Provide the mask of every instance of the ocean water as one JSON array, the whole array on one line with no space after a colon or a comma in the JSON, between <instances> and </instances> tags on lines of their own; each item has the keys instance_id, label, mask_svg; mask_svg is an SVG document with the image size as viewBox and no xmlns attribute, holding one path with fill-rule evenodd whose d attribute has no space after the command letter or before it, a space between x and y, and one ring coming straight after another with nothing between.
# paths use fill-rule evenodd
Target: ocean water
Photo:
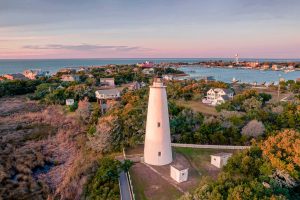
<instances>
[{"instance_id":1,"label":"ocean water","mask_svg":"<svg viewBox=\"0 0 300 200\"><path fill-rule=\"evenodd\" d=\"M286 80L295 80L300 77L300 71L298 71L290 72L286 73L282 71L273 71L269 70L265 71L258 70L244 69L220 68L210 68L198 66L196 67L184 67L178 68L188 74L192 77L203 76L214 76L215 79L221 81L229 83L234 78L240 81L240 82L249 83L255 83L253 82L262 83L264 82L269 83L273 82L276 84L278 83L280 78L284 78Z\"/></svg>"},{"instance_id":2,"label":"ocean water","mask_svg":"<svg viewBox=\"0 0 300 200\"><path fill-rule=\"evenodd\" d=\"M18 59L19 60L8 59L0 60L0 74L15 73L20 73L27 69L40 69L49 71L54 74L57 71L62 68L70 67L74 68L78 68L82 66L98 66L110 64L135 64L139 62L143 62L147 60L155 63L170 62L185 62L190 63L202 61L217 60L229 61L234 59L228 58L159 58L135 58L131 59L22 59L24 60ZM300 78L300 71L292 72L285 74L284 72L270 71L246 70L213 68L195 67L194 71L197 71L194 73L189 73L190 69L186 69L187 73L188 73L192 76L205 76L209 75L213 76L218 80L222 81L227 82L231 81L233 77L244 82L265 82L263 81L272 82L276 82L281 77L290 80L295 80L296 78ZM241 61L246 60L246 61L275 62L300 62L300 59L240 59ZM182 69L184 72L185 70L183 67Z\"/></svg>"}]
</instances>

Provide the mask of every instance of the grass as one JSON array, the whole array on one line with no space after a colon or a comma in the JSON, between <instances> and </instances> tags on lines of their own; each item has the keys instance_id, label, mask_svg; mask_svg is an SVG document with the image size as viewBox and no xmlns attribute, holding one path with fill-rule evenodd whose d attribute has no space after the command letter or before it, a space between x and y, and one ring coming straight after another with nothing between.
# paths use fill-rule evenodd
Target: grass
<instances>
[{"instance_id":1,"label":"grass","mask_svg":"<svg viewBox=\"0 0 300 200\"><path fill-rule=\"evenodd\" d=\"M147 200L147 199L144 193L145 189L145 183L142 179L138 177L136 173L134 173L134 170L130 169L129 174L130 172L131 179L133 183L133 190L135 197L135 199L140 200Z\"/></svg>"},{"instance_id":2,"label":"grass","mask_svg":"<svg viewBox=\"0 0 300 200\"><path fill-rule=\"evenodd\" d=\"M26 135L23 137L23 141L33 140L36 141L40 140L45 139L49 136L52 136L56 134L56 129L50 125L41 123L43 124L34 124L28 125L24 127L17 126L17 130L26 129L30 130L30 133Z\"/></svg>"},{"instance_id":3,"label":"grass","mask_svg":"<svg viewBox=\"0 0 300 200\"><path fill-rule=\"evenodd\" d=\"M221 171L210 164L211 160L210 155L222 152L226 152L231 153L235 152L237 150L232 150L212 149L203 149L189 148L177 147L173 149L176 150L174 151L183 155L190 161L192 165L201 175L202 176L207 176L216 177L216 175Z\"/></svg>"},{"instance_id":4,"label":"grass","mask_svg":"<svg viewBox=\"0 0 300 200\"><path fill-rule=\"evenodd\" d=\"M215 116L218 115L216 110L215 107L206 105L199 101L194 101L196 100L187 101L179 100L175 102L181 106L188 107L186 108L191 108L193 110L197 112L200 112L207 115L211 115Z\"/></svg>"},{"instance_id":5,"label":"grass","mask_svg":"<svg viewBox=\"0 0 300 200\"><path fill-rule=\"evenodd\" d=\"M134 195L135 195L135 199L140 200L162 200L177 199L182 196L182 193L157 174L151 170L146 166L144 164L138 163L140 164L136 164L129 170L132 182Z\"/></svg>"}]
</instances>

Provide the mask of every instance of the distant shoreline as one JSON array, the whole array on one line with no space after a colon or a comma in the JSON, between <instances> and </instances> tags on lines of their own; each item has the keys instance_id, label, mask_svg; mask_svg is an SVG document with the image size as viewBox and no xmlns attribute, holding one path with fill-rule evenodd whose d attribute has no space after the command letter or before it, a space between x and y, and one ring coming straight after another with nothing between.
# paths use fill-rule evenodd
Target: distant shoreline
<instances>
[{"instance_id":1,"label":"distant shoreline","mask_svg":"<svg viewBox=\"0 0 300 200\"><path fill-rule=\"evenodd\" d=\"M155 64L162 63L190 63L190 64L198 62L202 62L217 61L223 60L225 62L232 62L235 60L232 58L137 58L133 59L123 58L117 58L113 59L105 58L90 59L85 59L0 59L0 74L18 73L22 73L25 69L40 69L48 71L54 73L63 68L74 68L94 66L103 66L111 64L121 65L124 64L135 64L139 62L143 62L147 60L154 62ZM239 58L241 62L246 61L253 62L258 60L260 62L272 62L276 63L281 62L300 62L300 58L298 59L263 59L251 58L247 59L243 58Z\"/></svg>"}]
</instances>

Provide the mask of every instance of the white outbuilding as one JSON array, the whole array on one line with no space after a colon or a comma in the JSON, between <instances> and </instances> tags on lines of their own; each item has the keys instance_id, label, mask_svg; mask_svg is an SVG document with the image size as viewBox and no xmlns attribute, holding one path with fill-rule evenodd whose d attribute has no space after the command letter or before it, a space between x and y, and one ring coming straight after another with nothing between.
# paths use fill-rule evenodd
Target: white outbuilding
<instances>
[{"instance_id":1,"label":"white outbuilding","mask_svg":"<svg viewBox=\"0 0 300 200\"><path fill-rule=\"evenodd\" d=\"M188 168L183 166L179 164L175 164L177 165L171 165L170 168L170 174L171 178L172 178L179 183L183 182L188 180Z\"/></svg>"},{"instance_id":2,"label":"white outbuilding","mask_svg":"<svg viewBox=\"0 0 300 200\"><path fill-rule=\"evenodd\" d=\"M68 106L72 106L74 103L74 99L66 99L66 105Z\"/></svg>"},{"instance_id":3,"label":"white outbuilding","mask_svg":"<svg viewBox=\"0 0 300 200\"><path fill-rule=\"evenodd\" d=\"M219 153L217 154L211 155L211 164L219 168L221 168L226 165L228 160L232 155L232 153L225 153L221 152L223 153Z\"/></svg>"}]
</instances>

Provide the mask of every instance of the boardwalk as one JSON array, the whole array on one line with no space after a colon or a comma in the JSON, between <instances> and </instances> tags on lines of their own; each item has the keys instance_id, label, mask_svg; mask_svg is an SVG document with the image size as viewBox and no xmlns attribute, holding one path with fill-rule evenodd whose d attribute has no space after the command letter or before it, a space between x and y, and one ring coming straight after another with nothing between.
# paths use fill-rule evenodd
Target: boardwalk
<instances>
[{"instance_id":1,"label":"boardwalk","mask_svg":"<svg viewBox=\"0 0 300 200\"><path fill-rule=\"evenodd\" d=\"M131 200L130 190L128 180L126 174L127 173L121 172L119 179L120 190L121 196L121 200Z\"/></svg>"}]
</instances>

